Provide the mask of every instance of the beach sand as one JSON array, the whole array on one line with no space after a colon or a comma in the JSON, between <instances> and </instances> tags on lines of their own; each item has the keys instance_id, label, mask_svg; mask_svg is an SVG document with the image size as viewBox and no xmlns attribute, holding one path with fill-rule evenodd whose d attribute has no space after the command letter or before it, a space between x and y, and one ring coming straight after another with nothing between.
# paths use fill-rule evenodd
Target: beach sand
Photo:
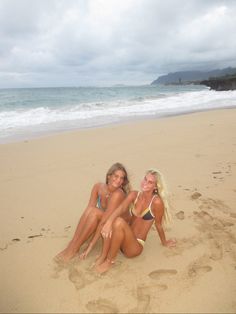
<instances>
[{"instance_id":1,"label":"beach sand","mask_svg":"<svg viewBox=\"0 0 236 314\"><path fill-rule=\"evenodd\" d=\"M227 109L178 116L66 133L21 142L0 145L0 215L0 308L0 312L49 313L186 313L236 313L236 307L236 162L236 109ZM98 181L104 181L106 171L116 161L124 163L130 174L133 188L138 189L140 180L147 168L154 167L160 169L164 175L169 187L173 223L166 231L167 238L176 238L178 242L176 248L166 248L162 246L154 226L150 231L142 255L129 260L119 253L116 264L107 274L100 276L91 271L91 266L100 248L100 242L85 261L80 261L76 258L64 268L53 263L53 257L64 248L72 236L80 216L87 203L92 185Z\"/></svg>"}]
</instances>

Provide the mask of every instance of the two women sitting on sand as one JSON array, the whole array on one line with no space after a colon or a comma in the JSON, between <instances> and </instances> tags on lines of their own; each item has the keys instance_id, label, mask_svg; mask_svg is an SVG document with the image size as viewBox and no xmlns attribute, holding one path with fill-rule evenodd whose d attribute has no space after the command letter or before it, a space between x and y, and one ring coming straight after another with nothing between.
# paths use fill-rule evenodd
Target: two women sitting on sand
<instances>
[{"instance_id":1,"label":"two women sitting on sand","mask_svg":"<svg viewBox=\"0 0 236 314\"><path fill-rule=\"evenodd\" d=\"M118 193L121 189L122 185L127 188L128 184L128 177L125 168L121 170L119 169L119 177L123 171L123 179L115 181L116 185L111 178L112 183L106 183L107 192L112 186L113 193L116 192L117 196L107 210L103 213L98 204L94 206L93 192L92 193L89 204L81 218L73 238L66 249L57 256L64 261L66 261L75 256L81 246L96 229L95 235L88 245L85 251L81 254L81 258L85 258L91 250L101 233L103 238L103 246L101 254L96 262L96 270L101 273L107 271L115 261L116 255L120 249L126 257L134 257L140 255L143 250L146 238L150 229L154 222L161 241L162 245L170 247L175 246L176 240L166 240L165 234L162 226L163 220L169 220L168 204L165 193L166 193L163 179L159 171L155 170L148 170L141 182L141 191L130 191L127 196L124 193L118 197ZM106 193L99 195L106 199ZM98 196L98 192L94 192L94 195ZM109 204L104 202L104 206ZM85 222L88 224L86 228ZM101 212L98 215L97 211Z\"/></svg>"}]
</instances>

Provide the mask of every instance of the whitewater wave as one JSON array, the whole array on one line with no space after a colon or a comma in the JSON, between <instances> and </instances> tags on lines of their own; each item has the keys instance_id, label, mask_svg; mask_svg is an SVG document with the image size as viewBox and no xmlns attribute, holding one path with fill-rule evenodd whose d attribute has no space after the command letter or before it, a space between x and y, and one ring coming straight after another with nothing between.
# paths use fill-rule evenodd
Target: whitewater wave
<instances>
[{"instance_id":1,"label":"whitewater wave","mask_svg":"<svg viewBox=\"0 0 236 314\"><path fill-rule=\"evenodd\" d=\"M140 117L160 117L168 115L175 115L183 113L236 106L236 91L217 92L206 89L199 91L193 91L168 95L161 94L157 96L151 96L135 98L125 100L121 100L98 102L82 103L71 106L67 105L54 107L43 107L14 110L9 110L0 112L0 137L11 135L20 130L31 127L35 130L39 127L47 129L53 129L53 124L55 125L55 129L60 128L69 129L72 125L78 128L85 127L92 127L101 124L108 124L112 122L118 122L126 119L130 119Z\"/></svg>"}]
</instances>

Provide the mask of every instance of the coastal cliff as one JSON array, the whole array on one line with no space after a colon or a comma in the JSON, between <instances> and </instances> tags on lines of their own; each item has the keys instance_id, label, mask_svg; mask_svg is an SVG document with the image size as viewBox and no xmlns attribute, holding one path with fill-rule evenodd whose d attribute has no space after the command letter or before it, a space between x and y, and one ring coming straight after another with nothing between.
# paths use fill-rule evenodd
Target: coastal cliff
<instances>
[{"instance_id":1,"label":"coastal cliff","mask_svg":"<svg viewBox=\"0 0 236 314\"><path fill-rule=\"evenodd\" d=\"M236 90L236 75L232 76L228 76L215 78L211 78L207 80L204 80L200 82L201 85L205 85L209 87L214 90L219 91L225 91L232 90Z\"/></svg>"},{"instance_id":2,"label":"coastal cliff","mask_svg":"<svg viewBox=\"0 0 236 314\"><path fill-rule=\"evenodd\" d=\"M236 68L228 67L229 68L210 70L212 71L185 71L169 73L165 75L161 76L159 76L156 80L151 83L151 85L156 85L160 84L169 85L179 85L194 84L198 84L202 81L204 80L208 80L212 78L216 78L222 77L235 75L236 71Z\"/></svg>"}]
</instances>

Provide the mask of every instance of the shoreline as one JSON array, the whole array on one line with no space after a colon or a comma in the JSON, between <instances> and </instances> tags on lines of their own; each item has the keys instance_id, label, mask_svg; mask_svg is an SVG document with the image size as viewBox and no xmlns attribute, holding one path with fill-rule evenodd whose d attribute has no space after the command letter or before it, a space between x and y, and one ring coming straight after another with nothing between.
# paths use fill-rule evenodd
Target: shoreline
<instances>
[{"instance_id":1,"label":"shoreline","mask_svg":"<svg viewBox=\"0 0 236 314\"><path fill-rule=\"evenodd\" d=\"M235 297L236 293L236 211L235 207L236 199L235 179L236 175L236 109L221 109L128 123L120 125L67 132L31 140L0 145L0 200L1 204L0 219L0 312L8 313L146 313L236 313ZM139 189L139 183L145 171L151 167L158 168L163 173L168 185L173 223L166 231L166 238L177 238L177 247L169 250L161 245L155 227L151 229L142 254L135 258L129 259L119 254L115 266L105 276L97 276L90 268L101 248L100 242L84 262L76 258L63 269L54 264L53 257L65 247L72 237L79 218L87 204L93 183L104 180L107 169L116 161L122 162L127 168L133 189Z\"/></svg>"},{"instance_id":2,"label":"shoreline","mask_svg":"<svg viewBox=\"0 0 236 314\"><path fill-rule=\"evenodd\" d=\"M98 125L91 126L73 127L62 128L61 130L50 130L52 131L47 130L45 131L43 130L32 133L32 130L23 132L21 135L15 135L9 138L3 139L0 138L0 145L3 145L21 142L26 142L58 135L83 131L90 130L94 130L104 128L110 128L114 126L119 126L132 124L136 124L144 122L148 122L150 120L157 120L168 119L168 118L181 116L190 115L198 113L202 113L210 111L232 110L236 110L236 106L228 106L220 108L209 108L198 110L194 110L188 111L188 110L181 112L177 113L173 113L163 114L159 116L155 115L146 116L132 117L128 117L122 120L110 122L102 123ZM29 133L30 131L30 135L26 135Z\"/></svg>"}]
</instances>

